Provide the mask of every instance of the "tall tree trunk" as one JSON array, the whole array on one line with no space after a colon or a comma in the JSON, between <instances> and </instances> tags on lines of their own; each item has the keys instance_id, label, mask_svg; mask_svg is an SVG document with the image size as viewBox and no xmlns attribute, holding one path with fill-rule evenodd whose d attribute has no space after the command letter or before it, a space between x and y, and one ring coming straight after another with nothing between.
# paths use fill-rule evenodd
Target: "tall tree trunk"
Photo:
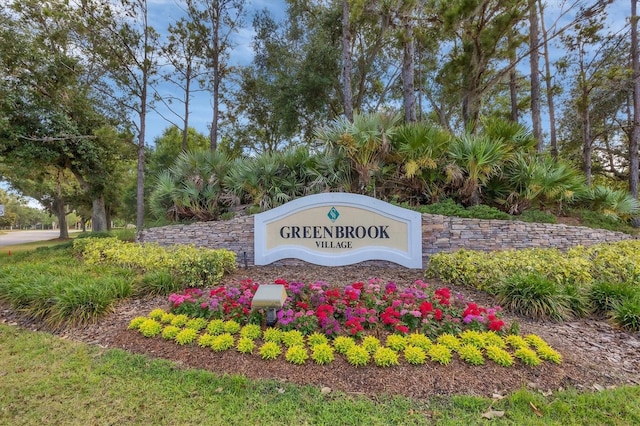
<instances>
[{"instance_id":1,"label":"tall tree trunk","mask_svg":"<svg viewBox=\"0 0 640 426\"><path fill-rule=\"evenodd\" d=\"M182 151L186 152L187 150L188 132L189 120L190 94L192 67L190 62L187 66L185 86L184 118L182 133Z\"/></svg>"},{"instance_id":2,"label":"tall tree trunk","mask_svg":"<svg viewBox=\"0 0 640 426\"><path fill-rule=\"evenodd\" d=\"M530 43L530 63L531 103L531 108L533 135L537 142L536 148L537 152L542 152L543 145L541 120L540 91L539 60L539 37L538 16L536 4L536 0L529 0L529 13L530 31L529 35Z\"/></svg>"},{"instance_id":3,"label":"tall tree trunk","mask_svg":"<svg viewBox=\"0 0 640 426\"><path fill-rule=\"evenodd\" d=\"M403 95L405 119L409 124L417 121L416 114L416 103L414 78L415 58L415 43L412 18L411 14L407 13L405 17L404 28L405 29L403 47L402 79L403 87Z\"/></svg>"},{"instance_id":4,"label":"tall tree trunk","mask_svg":"<svg viewBox=\"0 0 640 426\"><path fill-rule=\"evenodd\" d=\"M93 232L98 232L107 231L107 224L106 211L105 207L104 198L102 196L95 198L92 202L92 228Z\"/></svg>"},{"instance_id":5,"label":"tall tree trunk","mask_svg":"<svg viewBox=\"0 0 640 426\"><path fill-rule=\"evenodd\" d=\"M554 159L557 159L558 153L556 130L555 110L553 92L553 88L550 64L548 44L548 34L545 25L542 0L538 0L538 2L540 21L543 37L543 49L545 69L545 87L548 110L549 118L549 141L551 150L551 154Z\"/></svg>"},{"instance_id":6,"label":"tall tree trunk","mask_svg":"<svg viewBox=\"0 0 640 426\"><path fill-rule=\"evenodd\" d=\"M515 67L515 58L512 56L510 59L511 65L511 69L509 73L509 89L510 93L511 115L511 121L518 122L519 118L518 102L517 91L517 73Z\"/></svg>"},{"instance_id":7,"label":"tall tree trunk","mask_svg":"<svg viewBox=\"0 0 640 426\"><path fill-rule=\"evenodd\" d=\"M220 56L221 52L220 39L220 19L217 19L212 22L213 26L212 37L212 49L214 53L211 58L212 62L213 80L213 92L212 119L210 137L210 151L217 151L218 126L219 112L220 78L221 80L222 74ZM221 12L219 9L217 13L218 18Z\"/></svg>"},{"instance_id":8,"label":"tall tree trunk","mask_svg":"<svg viewBox=\"0 0 640 426\"><path fill-rule=\"evenodd\" d=\"M349 17L349 5L348 0L342 0L342 86L344 109L344 114L346 119L352 122L353 120L353 97L351 83L352 68L351 47L351 35Z\"/></svg>"},{"instance_id":9,"label":"tall tree trunk","mask_svg":"<svg viewBox=\"0 0 640 426\"><path fill-rule=\"evenodd\" d=\"M592 159L591 161L592 153L592 131L591 127L588 93L587 88L584 86L581 102L583 105L581 109L583 130L583 156L586 185L591 187L592 173Z\"/></svg>"},{"instance_id":10,"label":"tall tree trunk","mask_svg":"<svg viewBox=\"0 0 640 426\"><path fill-rule=\"evenodd\" d=\"M54 203L55 209L55 213L58 220L59 226L59 239L68 239L69 237L68 226L66 216L66 212L64 200L61 198L56 197Z\"/></svg>"},{"instance_id":11,"label":"tall tree trunk","mask_svg":"<svg viewBox=\"0 0 640 426\"><path fill-rule=\"evenodd\" d=\"M637 7L637 0L631 0L631 51L633 79L633 117L632 130L629 142L629 162L630 166L629 187L629 191L634 198L638 199L639 166L638 151L638 147L640 139L640 66L638 40L637 28L638 24Z\"/></svg>"}]
</instances>

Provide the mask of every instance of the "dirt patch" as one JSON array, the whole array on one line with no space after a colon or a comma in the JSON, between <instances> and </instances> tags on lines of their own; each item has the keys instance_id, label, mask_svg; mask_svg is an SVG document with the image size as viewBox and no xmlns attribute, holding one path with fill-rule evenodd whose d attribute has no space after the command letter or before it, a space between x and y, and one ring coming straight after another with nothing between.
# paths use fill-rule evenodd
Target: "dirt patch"
<instances>
[{"instance_id":1,"label":"dirt patch","mask_svg":"<svg viewBox=\"0 0 640 426\"><path fill-rule=\"evenodd\" d=\"M535 333L544 339L563 355L563 364L557 365L547 362L536 368L519 365L509 368L500 367L488 360L484 366L472 366L455 359L447 367L430 362L422 366L412 366L402 362L400 367L384 368L370 366L357 368L350 365L340 356L328 367L315 365L312 361L298 367L286 361L283 356L273 361L264 361L257 355L244 355L231 350L220 353L194 346L182 347L159 338L147 339L137 332L126 330L131 318L147 315L154 308L169 308L166 297L147 298L122 301L112 313L96 324L80 328L70 328L54 332L64 337L108 348L119 348L135 353L172 360L185 367L201 368L221 374L240 374L253 379L272 379L329 388L355 394L399 394L415 398L424 398L435 395L459 394L489 396L498 393L503 394L525 387L547 392L572 387L582 390L596 390L628 384L640 384L640 334L620 331L603 320L584 320L561 323L536 322L505 314L506 322L520 321L522 334ZM385 268L354 266L333 268L315 266L281 267L269 267L242 268L224 278L222 285L233 285L244 279L250 278L260 283L271 283L279 277L292 281L312 282L322 280L335 285L344 285L373 278L396 282L400 288L423 278L422 272L400 268ZM41 325L21 317L7 307L0 307L0 322L19 325L35 330L43 330ZM472 289L449 286L453 292L460 292L467 299L491 307L496 303L486 294Z\"/></svg>"}]
</instances>

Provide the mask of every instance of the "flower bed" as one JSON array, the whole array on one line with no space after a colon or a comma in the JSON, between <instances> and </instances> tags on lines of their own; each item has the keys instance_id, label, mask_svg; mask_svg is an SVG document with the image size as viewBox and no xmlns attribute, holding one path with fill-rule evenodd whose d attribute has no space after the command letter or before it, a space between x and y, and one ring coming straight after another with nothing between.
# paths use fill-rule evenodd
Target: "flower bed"
<instances>
[{"instance_id":1,"label":"flower bed","mask_svg":"<svg viewBox=\"0 0 640 426\"><path fill-rule=\"evenodd\" d=\"M319 331L332 338L343 334L360 337L368 330L380 329L405 334L418 331L434 339L444 333L457 334L467 330L502 332L506 324L500 317L500 307L486 308L465 300L461 294L453 295L447 287L436 288L421 280L409 287L400 290L393 281L383 285L379 280L371 280L367 283L357 282L343 288L331 287L328 283L319 281L311 284L287 281L280 279L274 283L284 285L288 296L282 309L278 310L276 327L286 331L295 329L306 335ZM190 289L181 294L172 294L169 299L173 313L205 318L232 319L242 323L264 324L265 313L263 309L251 310L251 301L258 287L257 283L247 279L237 287L217 287L209 291Z\"/></svg>"}]
</instances>

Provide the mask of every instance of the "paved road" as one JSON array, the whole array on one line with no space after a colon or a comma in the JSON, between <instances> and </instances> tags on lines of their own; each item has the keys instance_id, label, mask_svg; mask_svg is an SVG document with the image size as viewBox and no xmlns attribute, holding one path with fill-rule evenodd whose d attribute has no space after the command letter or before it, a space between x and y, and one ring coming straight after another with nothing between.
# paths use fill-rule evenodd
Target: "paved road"
<instances>
[{"instance_id":1,"label":"paved road","mask_svg":"<svg viewBox=\"0 0 640 426\"><path fill-rule=\"evenodd\" d=\"M0 247L10 245L54 239L59 237L59 230L29 230L27 231L10 231L5 234L0 234Z\"/></svg>"}]
</instances>

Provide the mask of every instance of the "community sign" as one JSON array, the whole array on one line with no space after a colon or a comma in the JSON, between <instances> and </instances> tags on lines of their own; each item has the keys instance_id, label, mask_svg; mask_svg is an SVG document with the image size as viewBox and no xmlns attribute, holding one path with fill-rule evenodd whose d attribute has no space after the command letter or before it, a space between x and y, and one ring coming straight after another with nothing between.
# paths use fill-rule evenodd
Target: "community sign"
<instances>
[{"instance_id":1,"label":"community sign","mask_svg":"<svg viewBox=\"0 0 640 426\"><path fill-rule=\"evenodd\" d=\"M274 209L254 216L254 248L256 265L265 265L282 259L293 258L324 266L339 266L352 264L368 260L384 260L396 263L409 268L422 268L422 230L420 213L398 207L371 197L356 194L340 193L323 193L297 199Z\"/></svg>"}]
</instances>

